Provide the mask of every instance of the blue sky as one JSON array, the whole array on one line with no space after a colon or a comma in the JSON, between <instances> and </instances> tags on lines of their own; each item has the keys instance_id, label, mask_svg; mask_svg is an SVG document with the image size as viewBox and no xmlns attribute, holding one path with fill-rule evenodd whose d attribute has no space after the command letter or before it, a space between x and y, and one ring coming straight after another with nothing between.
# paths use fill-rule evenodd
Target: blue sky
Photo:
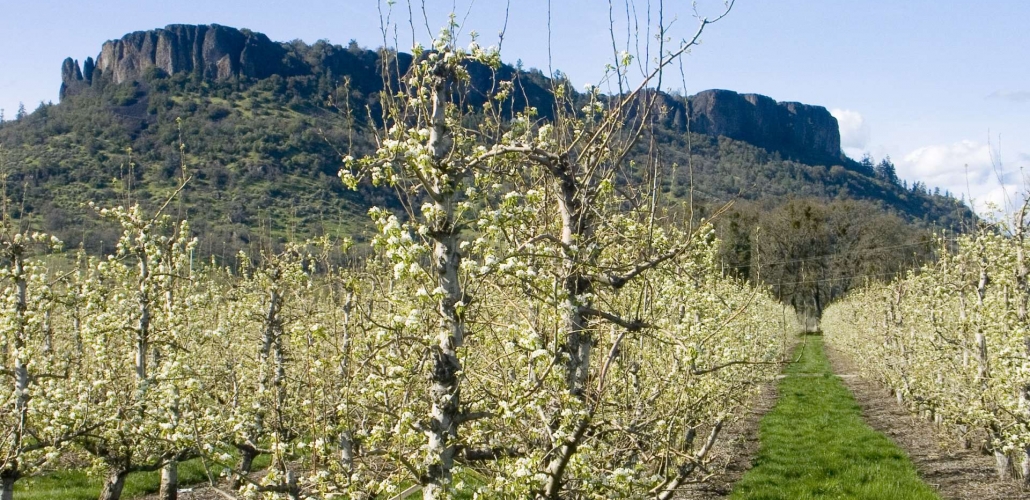
<instances>
[{"instance_id":1,"label":"blue sky","mask_svg":"<svg viewBox=\"0 0 1030 500\"><path fill-rule=\"evenodd\" d=\"M702 43L684 60L687 93L716 87L764 94L774 98L826 106L840 119L844 149L855 158L867 150L877 158L890 154L902 177L998 203L1022 188L1020 169L1030 167L1030 49L1027 31L1030 2L1011 0L972 2L955 0L857 1L795 0L738 0L730 15L707 30ZM57 101L61 60L69 56L81 60L97 54L102 43L131 31L151 29L174 23L216 23L264 32L274 40L327 40L345 45L351 38L368 47L383 45L376 0L287 2L259 0L148 2L121 0L99 2L38 0L33 2L0 0L0 106L10 120L21 101L31 111L41 101ZM551 0L551 67L564 72L578 85L598 82L612 54L607 0L573 1ZM526 67L548 68L547 0L513 0L503 50L505 61L522 60ZM445 23L451 9L458 11L467 28L479 31L483 44L495 44L505 18L503 0L425 0L428 24L434 31ZM673 37L689 36L696 24L687 1L666 2L665 19L675 19ZM402 50L411 44L407 2L399 0L392 10ZM414 1L416 40L428 41L420 1ZM700 0L697 5L702 15L716 15L723 3L717 0ZM613 0L619 31L624 31L626 0ZM645 20L648 0L630 0L641 21ZM1006 189L1001 189L991 157L999 158ZM681 87L678 75L668 82ZM658 1L651 0L653 18Z\"/></svg>"}]
</instances>

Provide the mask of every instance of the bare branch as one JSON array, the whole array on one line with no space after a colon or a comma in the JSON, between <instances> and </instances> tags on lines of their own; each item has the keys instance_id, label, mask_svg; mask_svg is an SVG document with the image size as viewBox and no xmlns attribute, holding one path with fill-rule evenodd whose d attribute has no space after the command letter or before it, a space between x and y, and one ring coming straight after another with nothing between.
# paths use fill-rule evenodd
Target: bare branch
<instances>
[{"instance_id":1,"label":"bare branch","mask_svg":"<svg viewBox=\"0 0 1030 500\"><path fill-rule=\"evenodd\" d=\"M628 320L614 314L591 308L582 308L581 313L585 316L590 316L599 317L624 328L631 332L636 332L651 326L639 319Z\"/></svg>"},{"instance_id":2,"label":"bare branch","mask_svg":"<svg viewBox=\"0 0 1030 500\"><path fill-rule=\"evenodd\" d=\"M560 156L535 146L525 145L496 145L488 151L470 161L466 168L472 168L489 159L509 154L520 154L529 159L547 168L552 168L560 160Z\"/></svg>"},{"instance_id":3,"label":"bare branch","mask_svg":"<svg viewBox=\"0 0 1030 500\"><path fill-rule=\"evenodd\" d=\"M676 247L662 254L655 258L635 266L627 273L620 275L610 273L602 275L588 276L588 279L610 286L616 290L621 288L633 279L645 272L669 260L676 258L690 248L690 242Z\"/></svg>"},{"instance_id":4,"label":"bare branch","mask_svg":"<svg viewBox=\"0 0 1030 500\"><path fill-rule=\"evenodd\" d=\"M693 375L703 375L716 372L728 367L738 365L775 365L786 364L782 361L758 361L738 360L734 360L728 362L704 369L698 370L692 367L690 373Z\"/></svg>"}]
</instances>

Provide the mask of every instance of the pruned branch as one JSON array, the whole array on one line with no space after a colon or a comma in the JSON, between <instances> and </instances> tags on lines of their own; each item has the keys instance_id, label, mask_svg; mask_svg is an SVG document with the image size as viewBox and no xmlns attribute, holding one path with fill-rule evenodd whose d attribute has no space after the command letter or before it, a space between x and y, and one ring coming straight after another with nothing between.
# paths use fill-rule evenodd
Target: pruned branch
<instances>
[{"instance_id":1,"label":"pruned branch","mask_svg":"<svg viewBox=\"0 0 1030 500\"><path fill-rule=\"evenodd\" d=\"M636 332L651 326L651 325L639 319L628 320L617 315L593 308L581 308L581 313L585 316L590 316L599 317L624 328L631 332Z\"/></svg>"},{"instance_id":2,"label":"pruned branch","mask_svg":"<svg viewBox=\"0 0 1030 500\"><path fill-rule=\"evenodd\" d=\"M550 168L554 166L560 159L559 155L553 153L538 147L525 144L521 145L496 145L488 151L470 161L467 166L470 169L492 158L510 154L519 154L543 166Z\"/></svg>"},{"instance_id":3,"label":"pruned branch","mask_svg":"<svg viewBox=\"0 0 1030 500\"><path fill-rule=\"evenodd\" d=\"M716 372L728 367L738 365L776 365L785 364L785 361L758 361L738 360L734 360L711 367L699 370L693 367L691 368L690 373L693 375L703 375Z\"/></svg>"},{"instance_id":4,"label":"pruned branch","mask_svg":"<svg viewBox=\"0 0 1030 500\"><path fill-rule=\"evenodd\" d=\"M514 448L506 447L476 448L466 448L458 449L459 457L466 462L473 462L490 461L505 458L514 458L521 457L526 455L525 451Z\"/></svg>"},{"instance_id":5,"label":"pruned branch","mask_svg":"<svg viewBox=\"0 0 1030 500\"><path fill-rule=\"evenodd\" d=\"M714 446L721 431L725 418L719 418L715 423L701 449L696 452L693 456L690 456L687 462L677 468L677 475L673 479L651 491L659 500L666 500L673 497L675 490L679 488L686 480L689 475L698 468L703 466L705 458Z\"/></svg>"},{"instance_id":6,"label":"pruned branch","mask_svg":"<svg viewBox=\"0 0 1030 500\"><path fill-rule=\"evenodd\" d=\"M629 272L620 275L612 273L588 276L588 279L610 286L617 290L621 288L629 282L643 273L667 261L675 258L687 251L690 247L690 242L680 245L648 261L633 266Z\"/></svg>"}]
</instances>

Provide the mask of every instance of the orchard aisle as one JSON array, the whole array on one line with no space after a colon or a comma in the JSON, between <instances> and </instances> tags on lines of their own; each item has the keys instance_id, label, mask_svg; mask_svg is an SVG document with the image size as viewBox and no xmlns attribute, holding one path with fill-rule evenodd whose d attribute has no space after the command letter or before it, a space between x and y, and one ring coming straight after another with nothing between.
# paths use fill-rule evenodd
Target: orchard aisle
<instances>
[{"instance_id":1,"label":"orchard aisle","mask_svg":"<svg viewBox=\"0 0 1030 500\"><path fill-rule=\"evenodd\" d=\"M872 429L864 422L860 407L839 378L834 375L823 348L822 337L809 336L799 363L789 365L779 386L780 399L770 413L763 418L760 429L761 445L754 466L733 489L732 499L870 499L899 500L940 498L918 475L905 453L884 435Z\"/></svg>"},{"instance_id":2,"label":"orchard aisle","mask_svg":"<svg viewBox=\"0 0 1030 500\"><path fill-rule=\"evenodd\" d=\"M861 408L864 419L874 429L885 434L905 451L923 479L934 487L944 499L1008 500L1030 500L1030 491L1022 491L1016 481L999 481L995 473L993 457L976 449L964 450L954 436L942 436L938 429L926 420L917 417L898 405L895 399L876 381L857 376L843 377L844 383L854 396ZM827 345L826 354L835 373L859 373L858 368L842 353Z\"/></svg>"}]
</instances>

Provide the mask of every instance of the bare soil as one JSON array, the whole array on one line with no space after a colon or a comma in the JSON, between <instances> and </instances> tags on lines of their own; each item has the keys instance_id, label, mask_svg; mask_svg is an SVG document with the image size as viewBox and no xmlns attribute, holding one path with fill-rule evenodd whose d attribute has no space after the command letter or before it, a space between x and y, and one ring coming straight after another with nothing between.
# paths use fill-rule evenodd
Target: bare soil
<instances>
[{"instance_id":1,"label":"bare soil","mask_svg":"<svg viewBox=\"0 0 1030 500\"><path fill-rule=\"evenodd\" d=\"M963 450L955 437L942 434L933 423L917 417L904 408L877 382L857 375L858 371L851 361L830 346L826 346L826 353L834 370L850 390L861 407L864 419L874 429L885 434L907 453L924 481L934 488L945 499L1006 500L1030 499L1030 491L1022 488L1016 481L998 481L994 472L994 458L975 450Z\"/></svg>"},{"instance_id":2,"label":"bare soil","mask_svg":"<svg viewBox=\"0 0 1030 500\"><path fill-rule=\"evenodd\" d=\"M204 484L181 488L178 493L178 500L224 500L237 498L237 496L229 494L220 494L215 490L211 489L208 485ZM157 500L159 495L153 494L141 498L145 500ZM228 489L225 484L219 484L218 486L224 489Z\"/></svg>"},{"instance_id":3,"label":"bare soil","mask_svg":"<svg viewBox=\"0 0 1030 500\"><path fill-rule=\"evenodd\" d=\"M695 500L724 499L729 497L734 485L752 466L753 459L757 456L760 444L759 435L759 422L775 405L778 398L777 380L762 385L760 394L756 397L747 415L725 428L711 452L712 461L709 467L709 473L702 482L684 485L676 498Z\"/></svg>"},{"instance_id":4,"label":"bare soil","mask_svg":"<svg viewBox=\"0 0 1030 500\"><path fill-rule=\"evenodd\" d=\"M235 491L230 487L228 479L221 477L215 477L215 486L213 489L208 482L204 482L185 486L180 486L177 497L178 500L236 500L243 497L237 495ZM260 480L267 471L259 470L248 475L254 481ZM160 496L156 493L140 497L140 500L159 500Z\"/></svg>"}]
</instances>

